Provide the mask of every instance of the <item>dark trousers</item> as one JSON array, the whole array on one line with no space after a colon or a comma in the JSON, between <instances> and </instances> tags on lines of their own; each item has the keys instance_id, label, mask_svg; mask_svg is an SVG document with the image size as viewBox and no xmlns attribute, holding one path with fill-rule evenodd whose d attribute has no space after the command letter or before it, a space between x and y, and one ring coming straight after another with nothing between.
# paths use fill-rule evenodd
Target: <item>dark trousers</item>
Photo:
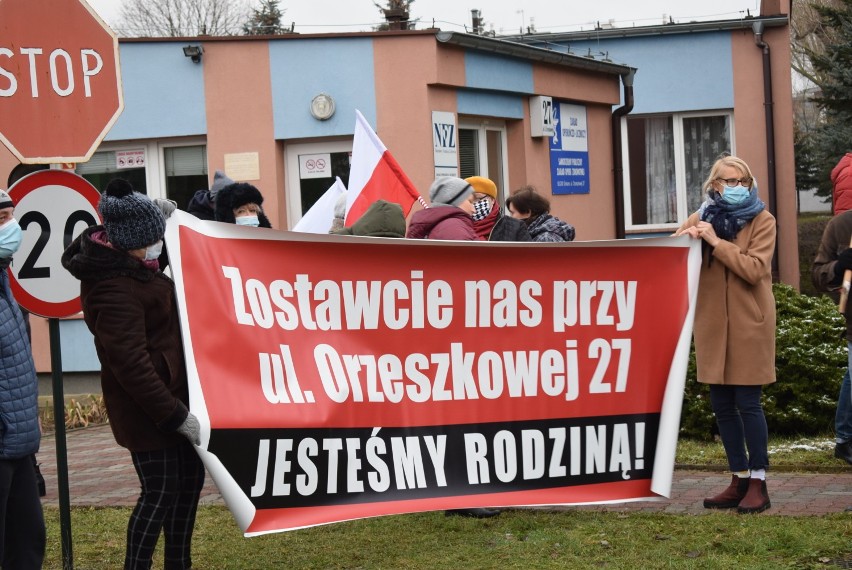
<instances>
[{"instance_id":1,"label":"dark trousers","mask_svg":"<svg viewBox=\"0 0 852 570\"><path fill-rule=\"evenodd\" d=\"M710 400L717 422L721 439L727 455L730 471L735 472L762 469L769 467L768 450L768 429L760 400L762 386L753 386L710 385Z\"/></svg>"},{"instance_id":2,"label":"dark trousers","mask_svg":"<svg viewBox=\"0 0 852 570\"><path fill-rule=\"evenodd\" d=\"M45 551L46 533L41 502L39 497L32 455L16 459L0 459L0 558L3 570L31 570L41 568Z\"/></svg>"},{"instance_id":3,"label":"dark trousers","mask_svg":"<svg viewBox=\"0 0 852 570\"><path fill-rule=\"evenodd\" d=\"M191 568L191 542L197 507L205 476L203 464L192 445L187 442L176 447L146 452L131 452L131 456L141 484L141 494L128 523L125 570L151 569L153 555L161 530L164 535L164 570L183 570Z\"/></svg>"}]
</instances>

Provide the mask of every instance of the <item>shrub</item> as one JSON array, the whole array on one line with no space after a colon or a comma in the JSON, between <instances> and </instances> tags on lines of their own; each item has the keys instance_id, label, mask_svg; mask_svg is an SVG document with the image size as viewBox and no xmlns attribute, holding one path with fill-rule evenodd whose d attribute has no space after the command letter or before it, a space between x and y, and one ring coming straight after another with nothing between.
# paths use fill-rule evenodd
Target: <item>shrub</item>
<instances>
[{"instance_id":1,"label":"shrub","mask_svg":"<svg viewBox=\"0 0 852 570\"><path fill-rule=\"evenodd\" d=\"M104 400L101 394L91 394L78 397L81 399L72 398L66 399L64 412L66 429L71 429L109 423ZM55 429L55 418L52 400L46 399L39 407L41 427L44 433L52 433Z\"/></svg>"},{"instance_id":2,"label":"shrub","mask_svg":"<svg viewBox=\"0 0 852 570\"><path fill-rule=\"evenodd\" d=\"M764 407L770 432L774 435L813 435L833 431L833 422L839 385L847 365L847 356L844 319L830 299L824 296L814 297L800 294L788 285L775 284L773 288L777 311L776 346L776 372L777 382L764 388ZM715 423L710 405L708 386L696 382L694 351L690 356L681 425L682 436L709 438Z\"/></svg>"}]
</instances>

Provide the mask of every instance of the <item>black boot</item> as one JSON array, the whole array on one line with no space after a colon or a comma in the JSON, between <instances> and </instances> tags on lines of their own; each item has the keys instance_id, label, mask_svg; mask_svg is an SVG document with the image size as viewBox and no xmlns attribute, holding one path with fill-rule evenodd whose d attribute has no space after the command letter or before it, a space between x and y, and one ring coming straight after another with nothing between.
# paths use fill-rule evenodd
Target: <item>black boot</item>
<instances>
[{"instance_id":1,"label":"black boot","mask_svg":"<svg viewBox=\"0 0 852 570\"><path fill-rule=\"evenodd\" d=\"M488 508L472 508L468 509L461 509L445 510L445 516L462 516L476 518L490 518L500 514L500 510Z\"/></svg>"},{"instance_id":2,"label":"black boot","mask_svg":"<svg viewBox=\"0 0 852 570\"><path fill-rule=\"evenodd\" d=\"M703 503L705 508L714 508L721 509L738 507L743 498L745 497L749 487L750 478L742 478L736 475L732 475L732 479L730 485L721 493L713 497L705 498Z\"/></svg>"}]
</instances>

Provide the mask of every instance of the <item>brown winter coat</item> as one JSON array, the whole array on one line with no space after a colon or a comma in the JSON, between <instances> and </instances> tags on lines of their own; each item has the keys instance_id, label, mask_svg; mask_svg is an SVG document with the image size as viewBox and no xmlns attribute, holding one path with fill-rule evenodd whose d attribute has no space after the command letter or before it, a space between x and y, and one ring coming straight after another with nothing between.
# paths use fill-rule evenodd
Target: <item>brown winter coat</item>
<instances>
[{"instance_id":1,"label":"brown winter coat","mask_svg":"<svg viewBox=\"0 0 852 570\"><path fill-rule=\"evenodd\" d=\"M775 334L776 318L775 301L772 291L771 262L774 251L776 235L776 219L764 210L743 228L731 242L724 240L702 259L694 328L698 381L709 384L742 385L763 385L775 382ZM695 212L680 228L697 225L699 219ZM712 263L708 266L708 255L712 255Z\"/></svg>"},{"instance_id":2,"label":"brown winter coat","mask_svg":"<svg viewBox=\"0 0 852 570\"><path fill-rule=\"evenodd\" d=\"M841 287L843 275L836 273L835 268L840 253L849 248L852 235L852 210L847 210L835 216L829 221L824 230L819 248L812 265L812 282L819 290L829 292L837 291ZM847 341L852 342L852 303L847 303L845 314L847 329L846 335Z\"/></svg>"},{"instance_id":3,"label":"brown winter coat","mask_svg":"<svg viewBox=\"0 0 852 570\"><path fill-rule=\"evenodd\" d=\"M81 280L81 298L85 322L94 336L96 350L101 364L101 385L111 427L117 443L132 451L150 451L178 445L187 440L175 431L185 420L188 414L188 389L173 281L160 272L151 270L127 253L108 247L99 241L98 234L105 235L102 226L95 226L84 231L62 255L62 264L73 276Z\"/></svg>"}]
</instances>

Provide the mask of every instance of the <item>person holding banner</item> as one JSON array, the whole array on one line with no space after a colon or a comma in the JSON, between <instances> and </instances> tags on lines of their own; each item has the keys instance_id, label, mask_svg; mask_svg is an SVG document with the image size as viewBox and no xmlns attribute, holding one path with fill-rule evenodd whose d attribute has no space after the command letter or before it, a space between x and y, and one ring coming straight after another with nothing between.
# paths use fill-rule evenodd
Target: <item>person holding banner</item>
<instances>
[{"instance_id":1,"label":"person holding banner","mask_svg":"<svg viewBox=\"0 0 852 570\"><path fill-rule=\"evenodd\" d=\"M550 214L550 201L540 194L531 186L525 186L513 192L506 201L506 205L512 217L523 221L527 227L533 242L562 242L573 241L575 237L575 230L573 226Z\"/></svg>"},{"instance_id":2,"label":"person holding banner","mask_svg":"<svg viewBox=\"0 0 852 570\"><path fill-rule=\"evenodd\" d=\"M146 196L134 191L128 182L115 178L106 185L98 207L103 224L85 229L64 252L61 263L81 284L81 300L85 322L94 337L96 350L101 364L101 385L112 431L117 443L129 450L141 485L141 494L128 522L124 569L149 569L160 533L165 535L165 569L191 569L191 542L197 506L205 476L204 467L192 444L199 445L200 422L188 409L188 386L178 316L174 283L160 271L158 261L165 231L165 221L162 211Z\"/></svg>"},{"instance_id":3,"label":"person holding banner","mask_svg":"<svg viewBox=\"0 0 852 570\"><path fill-rule=\"evenodd\" d=\"M22 241L22 230L13 216L14 204L8 193L0 189L0 413L3 417L0 432L0 567L8 570L41 568L45 552L46 532L34 464L40 441L40 430L38 412L38 382L24 319L11 292L7 270Z\"/></svg>"},{"instance_id":4,"label":"person holding banner","mask_svg":"<svg viewBox=\"0 0 852 570\"><path fill-rule=\"evenodd\" d=\"M406 237L414 239L458 240L472 241L477 240L477 235L474 229L472 216L474 212L474 190L471 184L460 178L449 176L440 176L430 186L430 207L416 212L412 215Z\"/></svg>"},{"instance_id":5,"label":"person holding banner","mask_svg":"<svg viewBox=\"0 0 852 570\"><path fill-rule=\"evenodd\" d=\"M833 183L834 203L834 216L825 227L818 250L812 265L812 281L817 289L828 292L838 290L842 284L845 272L852 269L852 209L848 209L852 204L852 154L846 153L832 171L831 178ZM836 441L834 456L852 465L852 385L848 366L841 383L835 417L835 433ZM843 308L847 326L846 335L848 349L852 349L852 313L852 303L847 302Z\"/></svg>"},{"instance_id":6,"label":"person holding banner","mask_svg":"<svg viewBox=\"0 0 852 570\"><path fill-rule=\"evenodd\" d=\"M676 233L703 240L704 257L701 268L695 317L694 334L698 381L709 385L711 403L732 474L731 483L723 492L704 500L704 508L736 508L739 513L759 513L771 507L765 480L768 465L768 430L761 402L762 386L775 382L775 303L772 291L771 262L775 247L776 222L758 196L756 182L747 164L738 157L725 156L715 162L704 185L708 195L697 212L692 214Z\"/></svg>"},{"instance_id":7,"label":"person holding banner","mask_svg":"<svg viewBox=\"0 0 852 570\"><path fill-rule=\"evenodd\" d=\"M525 224L521 221L509 216L504 215L501 207L497 206L497 186L492 180L478 175L464 179L474 188L474 211L473 215L474 227L479 239L486 241L512 241L529 242L531 238Z\"/></svg>"}]
</instances>

